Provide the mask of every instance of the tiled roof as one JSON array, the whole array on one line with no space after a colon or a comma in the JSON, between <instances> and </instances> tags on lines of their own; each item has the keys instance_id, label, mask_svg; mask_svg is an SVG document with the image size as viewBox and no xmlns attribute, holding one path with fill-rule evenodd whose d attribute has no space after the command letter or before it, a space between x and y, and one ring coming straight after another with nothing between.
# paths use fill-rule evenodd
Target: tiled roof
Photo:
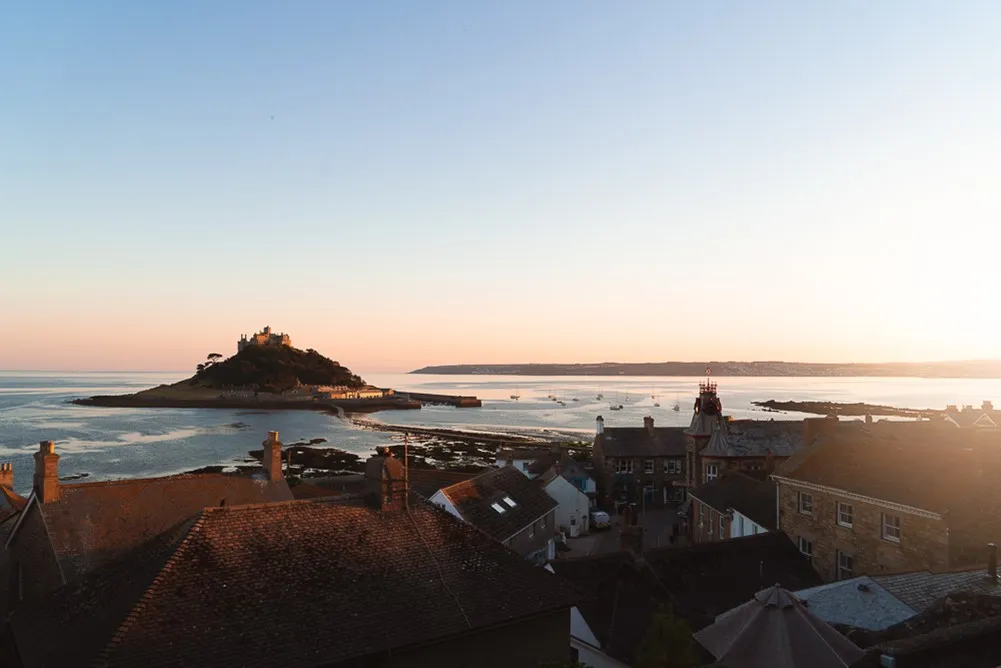
<instances>
[{"instance_id":1,"label":"tiled roof","mask_svg":"<svg viewBox=\"0 0 1001 668\"><path fill-rule=\"evenodd\" d=\"M292 496L284 480L273 482L254 478L216 474L197 474L158 478L61 485L59 501L39 504L52 545L65 577L69 581L121 555L207 507L291 500Z\"/></svg>"},{"instance_id":2,"label":"tiled roof","mask_svg":"<svg viewBox=\"0 0 1001 668\"><path fill-rule=\"evenodd\" d=\"M441 490L465 520L497 540L504 541L516 534L555 508L558 504L539 486L511 466L507 466L487 472L469 480L454 484ZM502 500L507 496L515 502L514 508ZM493 507L497 503L505 512L497 512Z\"/></svg>"},{"instance_id":3,"label":"tiled roof","mask_svg":"<svg viewBox=\"0 0 1001 668\"><path fill-rule=\"evenodd\" d=\"M929 608L933 603L951 593L960 592L997 596L1001 596L1001 583L987 578L986 569L947 573L932 573L925 571L889 575L873 576L874 580L899 599L920 613Z\"/></svg>"},{"instance_id":4,"label":"tiled roof","mask_svg":"<svg viewBox=\"0 0 1001 668\"><path fill-rule=\"evenodd\" d=\"M7 509L19 512L24 509L27 502L27 499L18 494L8 487L0 485L0 493L2 493L3 497L2 505Z\"/></svg>"},{"instance_id":5,"label":"tiled roof","mask_svg":"<svg viewBox=\"0 0 1001 668\"><path fill-rule=\"evenodd\" d=\"M774 483L759 481L738 472L731 472L723 475L692 490L689 494L721 513L727 513L731 508L744 515L759 525L771 530L775 530L776 510L776 489Z\"/></svg>"},{"instance_id":6,"label":"tiled roof","mask_svg":"<svg viewBox=\"0 0 1001 668\"><path fill-rule=\"evenodd\" d=\"M599 556L554 561L551 565L555 573L571 581L588 594L588 598L576 606L600 644L603 652L631 665L649 627L651 616L663 605L670 606L670 597L651 570L631 552L618 552Z\"/></svg>"},{"instance_id":7,"label":"tiled roof","mask_svg":"<svg viewBox=\"0 0 1001 668\"><path fill-rule=\"evenodd\" d=\"M864 426L859 423L844 423L783 463L776 470L777 476L834 488L861 495L935 512L941 513L970 496L970 490L982 485L984 459L975 450L982 445L988 445L984 453L1001 447L1000 442L986 443L989 434L982 431L966 431L931 423L880 423Z\"/></svg>"},{"instance_id":8,"label":"tiled roof","mask_svg":"<svg viewBox=\"0 0 1001 668\"><path fill-rule=\"evenodd\" d=\"M602 436L601 446L604 456L611 457L683 457L686 453L685 429L678 427L654 427L652 435L645 427L627 428L606 428Z\"/></svg>"},{"instance_id":9,"label":"tiled roof","mask_svg":"<svg viewBox=\"0 0 1001 668\"><path fill-rule=\"evenodd\" d=\"M803 448L803 421L791 421L738 420L726 423L714 431L707 446L701 453L705 456L728 457L762 457L769 453L782 457L786 457Z\"/></svg>"},{"instance_id":10,"label":"tiled roof","mask_svg":"<svg viewBox=\"0 0 1001 668\"><path fill-rule=\"evenodd\" d=\"M137 562L156 565L155 575L122 568L91 573L78 587L68 586L48 597L42 610L28 603L18 609L12 622L18 644L36 644L26 654L34 659L25 668L58 664L57 657L86 633L94 637L80 646L73 664L115 668L154 668L187 665L205 668L236 666L253 668L325 666L381 652L394 651L570 607L580 601L580 593L570 583L528 563L482 533L432 505L414 500L409 511L380 511L355 503L316 500L205 509L180 539L165 537L166 551L153 546L150 555ZM118 605L115 587L131 605ZM82 654L101 646L98 657Z\"/></svg>"},{"instance_id":11,"label":"tiled roof","mask_svg":"<svg viewBox=\"0 0 1001 668\"><path fill-rule=\"evenodd\" d=\"M787 589L797 590L822 584L822 580L805 557L784 533L771 532L762 534L682 548L663 548L645 552L643 556L676 602L676 612L688 619L694 631L712 623L716 616L747 601L766 586L778 584Z\"/></svg>"},{"instance_id":12,"label":"tiled roof","mask_svg":"<svg viewBox=\"0 0 1001 668\"><path fill-rule=\"evenodd\" d=\"M478 474L452 471L446 471L435 469L420 469L411 467L408 472L410 490L428 498L441 489L460 482L471 479Z\"/></svg>"},{"instance_id":13,"label":"tiled roof","mask_svg":"<svg viewBox=\"0 0 1001 668\"><path fill-rule=\"evenodd\" d=\"M882 630L917 615L917 611L899 599L867 575L855 578L839 581L795 592L796 596L804 602L810 611L830 624L838 624L875 631Z\"/></svg>"}]
</instances>

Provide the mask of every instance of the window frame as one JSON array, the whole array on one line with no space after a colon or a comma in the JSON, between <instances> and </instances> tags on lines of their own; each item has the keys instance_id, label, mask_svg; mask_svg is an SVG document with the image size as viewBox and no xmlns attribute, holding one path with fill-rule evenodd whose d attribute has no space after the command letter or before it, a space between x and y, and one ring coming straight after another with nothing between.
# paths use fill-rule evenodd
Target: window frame
<instances>
[{"instance_id":1,"label":"window frame","mask_svg":"<svg viewBox=\"0 0 1001 668\"><path fill-rule=\"evenodd\" d=\"M813 496L811 493L803 492L797 492L797 509L799 514L813 516ZM805 505L809 505L809 509L805 509ZM804 500L806 500L806 504L804 504Z\"/></svg>"},{"instance_id":2,"label":"window frame","mask_svg":"<svg viewBox=\"0 0 1001 668\"><path fill-rule=\"evenodd\" d=\"M849 554L838 550L836 556L836 580L839 581L850 579L854 577L854 555ZM844 560L848 560L849 564L847 567L843 565ZM847 576L845 576L845 571L847 571Z\"/></svg>"},{"instance_id":3,"label":"window frame","mask_svg":"<svg viewBox=\"0 0 1001 668\"><path fill-rule=\"evenodd\" d=\"M901 540L901 517L898 515L892 515L888 513L881 513L881 539L896 544L900 544ZM896 535L890 535L887 531L888 526L891 527L896 533ZM894 519L896 523L888 525L887 519Z\"/></svg>"},{"instance_id":4,"label":"window frame","mask_svg":"<svg viewBox=\"0 0 1001 668\"><path fill-rule=\"evenodd\" d=\"M643 470L644 474L648 474L649 475L654 474L655 470L655 461L652 459L644 460L643 466Z\"/></svg>"},{"instance_id":5,"label":"window frame","mask_svg":"<svg viewBox=\"0 0 1001 668\"><path fill-rule=\"evenodd\" d=\"M629 458L616 458L615 473L618 474L632 474L634 469L633 464L633 460Z\"/></svg>"},{"instance_id":6,"label":"window frame","mask_svg":"<svg viewBox=\"0 0 1001 668\"><path fill-rule=\"evenodd\" d=\"M719 463L707 463L705 469L705 476L706 482L713 481L719 477Z\"/></svg>"},{"instance_id":7,"label":"window frame","mask_svg":"<svg viewBox=\"0 0 1001 668\"><path fill-rule=\"evenodd\" d=\"M836 524L843 528L853 529L854 521L854 508L853 504L842 502L837 502L836 515ZM842 508L848 508L847 513L843 513ZM848 517L847 521L843 521L843 515Z\"/></svg>"},{"instance_id":8,"label":"window frame","mask_svg":"<svg viewBox=\"0 0 1001 668\"><path fill-rule=\"evenodd\" d=\"M719 535L721 539L724 537L725 525L725 514L721 513L719 517Z\"/></svg>"},{"instance_id":9,"label":"window frame","mask_svg":"<svg viewBox=\"0 0 1001 668\"><path fill-rule=\"evenodd\" d=\"M798 536L797 546L800 553L806 556L811 564L813 557L813 541L803 536ZM803 550L804 544L808 547L808 551Z\"/></svg>"},{"instance_id":10,"label":"window frame","mask_svg":"<svg viewBox=\"0 0 1001 668\"><path fill-rule=\"evenodd\" d=\"M672 475L679 475L682 471L681 461L676 459L670 459L666 461L665 468L665 474Z\"/></svg>"}]
</instances>

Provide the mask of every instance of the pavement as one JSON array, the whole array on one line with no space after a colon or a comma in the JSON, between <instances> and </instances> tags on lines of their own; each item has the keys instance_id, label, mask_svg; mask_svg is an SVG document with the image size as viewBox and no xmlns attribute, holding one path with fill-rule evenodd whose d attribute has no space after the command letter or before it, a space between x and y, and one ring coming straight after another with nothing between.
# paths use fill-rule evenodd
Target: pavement
<instances>
[{"instance_id":1,"label":"pavement","mask_svg":"<svg viewBox=\"0 0 1001 668\"><path fill-rule=\"evenodd\" d=\"M602 531L595 531L585 536L568 539L567 543L572 550L558 554L560 559L612 553L620 551L620 527L624 518L620 516L612 516L612 528ZM645 549L671 546L672 525L681 523L682 519L677 513L677 507L671 506L666 508L649 510L639 516L639 523L644 529L643 544ZM685 536L680 535L672 546L678 547L690 544Z\"/></svg>"}]
</instances>

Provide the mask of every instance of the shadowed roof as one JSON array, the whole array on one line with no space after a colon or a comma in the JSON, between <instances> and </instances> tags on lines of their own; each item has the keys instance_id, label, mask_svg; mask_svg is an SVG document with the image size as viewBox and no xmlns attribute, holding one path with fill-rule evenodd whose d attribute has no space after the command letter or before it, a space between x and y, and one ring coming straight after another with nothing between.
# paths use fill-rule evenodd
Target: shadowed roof
<instances>
[{"instance_id":1,"label":"shadowed roof","mask_svg":"<svg viewBox=\"0 0 1001 668\"><path fill-rule=\"evenodd\" d=\"M602 452L606 457L683 457L686 453L685 429L681 427L653 427L652 434L644 427L604 428L601 442Z\"/></svg>"},{"instance_id":2,"label":"shadowed roof","mask_svg":"<svg viewBox=\"0 0 1001 668\"><path fill-rule=\"evenodd\" d=\"M521 557L444 511L424 502L412 502L410 511L380 511L355 503L314 500L239 507L206 508L180 539L166 537L167 550L152 547L148 556L135 560L148 565L141 575L124 567L93 573L77 587L67 586L46 598L41 608L29 603L15 611L13 623L17 643L37 643L48 634L44 647L27 653L41 660L55 660L60 646L102 646L99 658L78 656L74 665L147 668L174 666L321 666L381 652L409 647L467 632L567 608L581 598L572 584L524 561ZM97 625L94 616L111 616ZM26 668L44 665L33 661Z\"/></svg>"},{"instance_id":3,"label":"shadowed roof","mask_svg":"<svg viewBox=\"0 0 1001 668\"><path fill-rule=\"evenodd\" d=\"M803 448L804 425L802 421L748 420L736 420L724 424L714 431L707 446L702 452L703 456L726 457L763 457L770 453L777 456L786 457Z\"/></svg>"},{"instance_id":4,"label":"shadowed roof","mask_svg":"<svg viewBox=\"0 0 1001 668\"><path fill-rule=\"evenodd\" d=\"M217 474L195 474L158 478L60 485L60 500L39 505L54 551L67 581L71 581L86 572L116 558L207 507L224 505L238 505L290 500L293 496L284 480L272 482L263 479Z\"/></svg>"},{"instance_id":5,"label":"shadowed roof","mask_svg":"<svg viewBox=\"0 0 1001 668\"><path fill-rule=\"evenodd\" d=\"M770 530L774 530L776 522L776 488L774 483L760 481L738 472L729 472L690 491L690 495L721 513L727 513L731 508L744 515L756 523Z\"/></svg>"},{"instance_id":6,"label":"shadowed roof","mask_svg":"<svg viewBox=\"0 0 1001 668\"><path fill-rule=\"evenodd\" d=\"M424 497L428 498L439 490L448 486L474 478L479 473L470 473L432 469L421 469L410 467L408 474L409 486L410 490Z\"/></svg>"},{"instance_id":7,"label":"shadowed roof","mask_svg":"<svg viewBox=\"0 0 1001 668\"><path fill-rule=\"evenodd\" d=\"M465 520L499 541L505 541L558 506L557 502L535 483L512 466L506 466L442 489L442 493L452 504ZM509 497L515 504L514 508L504 501L504 497ZM500 506L504 512L498 512L492 507L496 504Z\"/></svg>"}]
</instances>

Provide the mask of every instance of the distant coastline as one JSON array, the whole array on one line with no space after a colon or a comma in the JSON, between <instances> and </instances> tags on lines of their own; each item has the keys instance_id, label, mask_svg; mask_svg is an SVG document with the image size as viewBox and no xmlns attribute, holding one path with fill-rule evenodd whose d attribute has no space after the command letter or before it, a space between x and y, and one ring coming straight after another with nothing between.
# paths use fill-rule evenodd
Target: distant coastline
<instances>
[{"instance_id":1,"label":"distant coastline","mask_svg":"<svg viewBox=\"0 0 1001 668\"><path fill-rule=\"evenodd\" d=\"M704 376L708 366L714 376L747 377L897 377L932 378L973 378L986 379L1001 378L1001 360L901 363L807 363L772 361L734 362L677 362L570 364L473 364L428 366L409 372L416 374L466 375L568 376Z\"/></svg>"}]
</instances>

